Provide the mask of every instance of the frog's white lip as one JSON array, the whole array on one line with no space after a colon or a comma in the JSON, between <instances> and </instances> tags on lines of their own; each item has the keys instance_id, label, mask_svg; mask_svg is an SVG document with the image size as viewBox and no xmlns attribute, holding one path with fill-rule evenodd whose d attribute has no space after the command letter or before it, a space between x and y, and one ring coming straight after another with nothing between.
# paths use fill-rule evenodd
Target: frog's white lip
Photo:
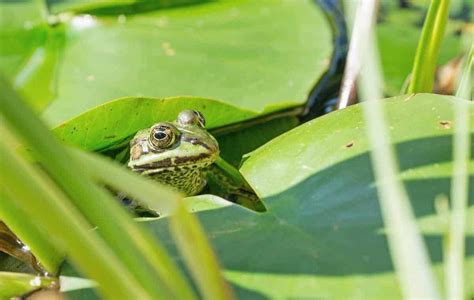
<instances>
[{"instance_id":1,"label":"frog's white lip","mask_svg":"<svg viewBox=\"0 0 474 300\"><path fill-rule=\"evenodd\" d=\"M177 167L183 167L193 165L197 163L200 165L211 164L217 159L217 155L211 155L203 153L199 155L191 157L173 157L164 159L164 160L147 163L142 164L138 164L128 165L136 171L141 172L149 170L156 170L156 173L166 169L171 169Z\"/></svg>"}]
</instances>

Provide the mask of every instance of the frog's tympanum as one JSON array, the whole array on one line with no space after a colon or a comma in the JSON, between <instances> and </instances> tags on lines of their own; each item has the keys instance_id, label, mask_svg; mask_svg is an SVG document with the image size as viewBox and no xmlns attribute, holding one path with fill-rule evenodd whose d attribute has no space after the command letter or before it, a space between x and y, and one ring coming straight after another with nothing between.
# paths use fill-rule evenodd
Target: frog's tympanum
<instances>
[{"instance_id":1,"label":"frog's tympanum","mask_svg":"<svg viewBox=\"0 0 474 300\"><path fill-rule=\"evenodd\" d=\"M259 211L264 210L263 205L239 173L231 166L219 158L219 147L216 140L205 128L205 119L199 111L185 110L180 113L174 122L160 122L147 129L141 130L136 134L130 143L130 159L127 166L134 171L149 176L162 183L173 187L189 196L197 194L203 190L209 180L220 190L216 194L229 200ZM214 163L219 161L219 167Z\"/></svg>"}]
</instances>

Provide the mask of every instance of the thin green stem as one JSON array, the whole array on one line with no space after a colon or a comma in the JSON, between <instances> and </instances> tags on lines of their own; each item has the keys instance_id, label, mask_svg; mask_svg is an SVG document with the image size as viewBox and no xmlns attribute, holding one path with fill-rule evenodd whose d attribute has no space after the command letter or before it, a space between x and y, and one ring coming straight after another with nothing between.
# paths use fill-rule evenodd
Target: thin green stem
<instances>
[{"instance_id":1,"label":"thin green stem","mask_svg":"<svg viewBox=\"0 0 474 300\"><path fill-rule=\"evenodd\" d=\"M10 199L3 186L0 184L0 212L0 218L9 228L13 228L17 237L30 249L31 253L37 260L48 274L56 274L60 265L64 258L64 254L62 250L57 248L50 240L46 234L38 228L37 224L33 218L20 218L20 216L25 215L20 206L15 199Z\"/></svg>"},{"instance_id":2,"label":"thin green stem","mask_svg":"<svg viewBox=\"0 0 474 300\"><path fill-rule=\"evenodd\" d=\"M429 257L421 235L418 230L407 194L398 176L398 169L396 157L390 143L388 126L385 120L383 107L381 102L382 94L383 79L379 64L379 57L373 31L373 24L375 17L375 0L358 1L357 9L350 8L346 11L356 11L351 43L358 39L364 40L356 42L360 46L353 50L359 53L355 56L363 63L359 81L359 88L361 99L368 101L363 106L368 138L371 148L371 159L376 179L379 199L384 222L387 229L387 237L391 255L403 293L406 299L424 298L429 299L439 299L439 292L431 269Z\"/></svg>"},{"instance_id":3,"label":"thin green stem","mask_svg":"<svg viewBox=\"0 0 474 300\"><path fill-rule=\"evenodd\" d=\"M206 238L204 231L196 218L188 212L183 204L178 205L175 213L171 218L171 231L185 262L198 286L204 299L234 299L232 291L222 276L219 265L210 245Z\"/></svg>"},{"instance_id":4,"label":"thin green stem","mask_svg":"<svg viewBox=\"0 0 474 300\"><path fill-rule=\"evenodd\" d=\"M232 299L231 290L223 278L216 258L201 226L195 216L186 211L181 201L181 196L168 188L146 178L140 177L107 159L94 154L73 149L72 153L79 160L85 162L88 172L98 180L113 188L121 191L147 205L156 209L163 215L163 213L171 218L171 230L186 263L205 298L210 299ZM167 284L180 291L179 299L190 299L195 296L185 280L181 278L181 274L163 254L156 252L150 253L150 257L154 257L161 275L165 278L173 278L174 281Z\"/></svg>"},{"instance_id":5,"label":"thin green stem","mask_svg":"<svg viewBox=\"0 0 474 300\"><path fill-rule=\"evenodd\" d=\"M470 48L469 52L466 57L464 69L456 92L456 96L468 100L474 100L472 92L471 80L473 76L473 69L472 67L474 63L474 44L472 44Z\"/></svg>"},{"instance_id":6,"label":"thin green stem","mask_svg":"<svg viewBox=\"0 0 474 300\"><path fill-rule=\"evenodd\" d=\"M49 13L48 7L46 1L47 0L33 0L35 1L39 11L40 11L42 17L45 22L47 22L48 21Z\"/></svg>"},{"instance_id":7,"label":"thin green stem","mask_svg":"<svg viewBox=\"0 0 474 300\"><path fill-rule=\"evenodd\" d=\"M133 173L107 158L102 157L96 154L85 152L77 149L71 148L71 153L78 161L82 161L88 173L98 181L118 191L125 192L128 196L153 209L158 211L161 215L170 215L174 213L179 202L182 196L168 187L160 185L153 181L145 177ZM180 271L173 262L164 249L155 247L156 248L149 248L148 258L152 263L153 267L159 272L163 282L171 289L178 299L195 299L196 297L190 286ZM189 241L186 247L191 248L196 247Z\"/></svg>"},{"instance_id":8,"label":"thin green stem","mask_svg":"<svg viewBox=\"0 0 474 300\"><path fill-rule=\"evenodd\" d=\"M469 130L470 118L470 109L471 103L467 101L459 99L455 104L455 120L453 150L453 163L454 161L451 189L452 208L450 217L449 230L445 251L445 273L446 295L447 299L464 299L464 268L463 268L465 252L465 230L466 224L465 215L468 202L469 176L468 168L470 155L470 134ZM458 92L458 96L467 96L470 92L470 88L464 86L470 84L470 78L472 63L472 55L473 51L471 46L471 51L467 58L464 72Z\"/></svg>"},{"instance_id":9,"label":"thin green stem","mask_svg":"<svg viewBox=\"0 0 474 300\"><path fill-rule=\"evenodd\" d=\"M98 227L98 231L120 259L134 275L147 292L150 298L172 298L169 289L164 286L157 271L153 269L147 255L151 248L158 248L156 239L140 225L135 223L129 215L111 195L95 185L87 176L82 165L67 153L51 133L39 119L24 103L8 82L0 78L0 112L4 118L22 139L29 148L35 150L30 153L42 166L49 175L64 191L78 208L94 225Z\"/></svg>"},{"instance_id":10,"label":"thin green stem","mask_svg":"<svg viewBox=\"0 0 474 300\"><path fill-rule=\"evenodd\" d=\"M410 84L408 88L408 93L432 92L434 82L436 65L439 51L444 34L449 12L449 0L432 0L427 14L416 53L412 72L412 76Z\"/></svg>"},{"instance_id":11,"label":"thin green stem","mask_svg":"<svg viewBox=\"0 0 474 300\"><path fill-rule=\"evenodd\" d=\"M65 249L72 262L82 271L100 284L100 290L103 295L112 299L118 299L122 298L135 299L146 296L140 285L99 236L96 232L91 230L91 226L75 207L70 204L63 193L42 174L22 159L8 144L0 143L0 182L2 182L2 188L7 195L2 201L15 201L14 205L19 205L17 218L35 220L37 226L49 234L50 240L57 249ZM7 137L11 134L4 127L0 127L1 137ZM15 230L16 226L10 229Z\"/></svg>"},{"instance_id":12,"label":"thin green stem","mask_svg":"<svg viewBox=\"0 0 474 300\"><path fill-rule=\"evenodd\" d=\"M13 297L29 292L32 290L44 287L45 288L55 283L55 278L40 277L30 274L21 273L5 272L0 272L0 299L14 299Z\"/></svg>"}]
</instances>

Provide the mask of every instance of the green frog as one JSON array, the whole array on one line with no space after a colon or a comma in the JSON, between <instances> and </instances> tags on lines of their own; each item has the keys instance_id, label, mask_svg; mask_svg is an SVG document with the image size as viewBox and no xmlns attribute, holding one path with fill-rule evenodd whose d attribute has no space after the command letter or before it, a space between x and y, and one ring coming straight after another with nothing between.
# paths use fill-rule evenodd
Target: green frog
<instances>
[{"instance_id":1,"label":"green frog","mask_svg":"<svg viewBox=\"0 0 474 300\"><path fill-rule=\"evenodd\" d=\"M150 177L161 183L171 186L189 196L201 193L208 183L215 187L213 193L232 201L258 211L265 211L264 206L238 171L219 157L219 149L218 142L205 128L205 119L201 112L190 110L185 110L180 112L176 120L171 122L160 122L146 129L140 130L130 142L130 158L127 166L134 171Z\"/></svg>"}]
</instances>

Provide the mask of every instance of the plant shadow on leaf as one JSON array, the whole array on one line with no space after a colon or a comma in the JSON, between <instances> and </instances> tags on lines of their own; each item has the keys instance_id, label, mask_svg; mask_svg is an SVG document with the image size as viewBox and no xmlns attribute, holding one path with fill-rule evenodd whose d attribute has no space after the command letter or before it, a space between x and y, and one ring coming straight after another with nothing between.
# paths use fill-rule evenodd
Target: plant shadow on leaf
<instances>
[{"instance_id":1,"label":"plant shadow on leaf","mask_svg":"<svg viewBox=\"0 0 474 300\"><path fill-rule=\"evenodd\" d=\"M268 213L258 214L233 206L198 213L199 218L206 230L220 261L226 270L261 273L326 275L330 276L390 273L394 272L388 248L382 219L370 161L369 153L365 152L314 174L283 192L264 199L268 209ZM451 161L452 145L452 136L440 136L413 140L397 144L396 147L402 172L411 169L446 163ZM427 177L422 179L412 180L404 180L417 219L435 214L434 199L440 194L449 194L451 177ZM442 233L440 224L435 224L424 237L432 262L442 263ZM147 223L158 234L166 240L167 246L174 248L162 222L168 222L164 219ZM467 235L467 256L474 256L474 236ZM469 196L470 214L474 203L474 189L470 189ZM470 185L474 187L474 176L470 175ZM428 153L424 156L409 154L414 153Z\"/></svg>"}]
</instances>

